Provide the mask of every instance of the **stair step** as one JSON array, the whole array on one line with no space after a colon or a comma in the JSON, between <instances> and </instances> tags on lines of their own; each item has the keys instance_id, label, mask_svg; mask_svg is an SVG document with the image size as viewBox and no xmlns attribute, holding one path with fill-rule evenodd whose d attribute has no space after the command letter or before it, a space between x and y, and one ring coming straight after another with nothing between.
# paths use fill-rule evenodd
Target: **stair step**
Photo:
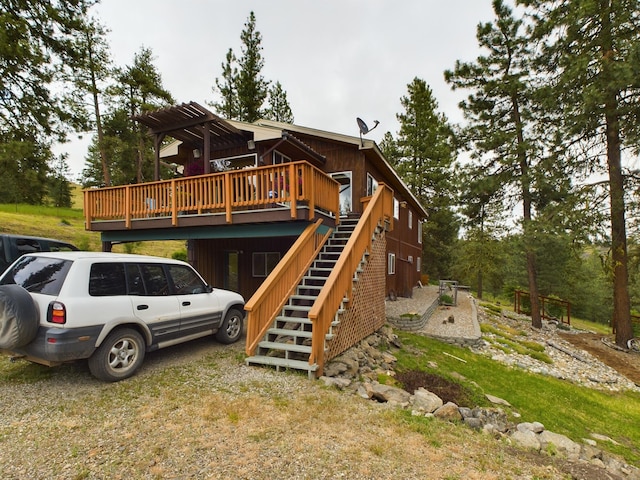
<instances>
[{"instance_id":1,"label":"stair step","mask_svg":"<svg viewBox=\"0 0 640 480\"><path fill-rule=\"evenodd\" d=\"M295 300L314 301L318 297L315 295L307 295L299 294L295 294L290 296L290 299Z\"/></svg>"},{"instance_id":2,"label":"stair step","mask_svg":"<svg viewBox=\"0 0 640 480\"><path fill-rule=\"evenodd\" d=\"M297 323L301 325L311 325L312 323L313 322L306 317L293 317L282 315L280 315L275 318L275 321L279 322L288 323Z\"/></svg>"},{"instance_id":3,"label":"stair step","mask_svg":"<svg viewBox=\"0 0 640 480\"><path fill-rule=\"evenodd\" d=\"M306 338L312 338L312 332L310 331L295 330L276 328L271 328L267 330L267 334L271 334L281 336L288 336Z\"/></svg>"},{"instance_id":4,"label":"stair step","mask_svg":"<svg viewBox=\"0 0 640 480\"><path fill-rule=\"evenodd\" d=\"M313 307L310 305L307 306L303 305L284 305L283 310L295 311L300 312L308 312Z\"/></svg>"},{"instance_id":5,"label":"stair step","mask_svg":"<svg viewBox=\"0 0 640 480\"><path fill-rule=\"evenodd\" d=\"M318 369L318 364L310 364L305 361L285 359L283 358L263 356L257 355L258 356L247 357L244 362L248 365L253 364L257 364L296 369L310 372L314 372Z\"/></svg>"},{"instance_id":6,"label":"stair step","mask_svg":"<svg viewBox=\"0 0 640 480\"><path fill-rule=\"evenodd\" d=\"M261 341L258 345L259 348L264 348L274 350L287 351L301 353L311 353L311 346L306 345L302 345L290 343L275 342L265 341Z\"/></svg>"}]
</instances>

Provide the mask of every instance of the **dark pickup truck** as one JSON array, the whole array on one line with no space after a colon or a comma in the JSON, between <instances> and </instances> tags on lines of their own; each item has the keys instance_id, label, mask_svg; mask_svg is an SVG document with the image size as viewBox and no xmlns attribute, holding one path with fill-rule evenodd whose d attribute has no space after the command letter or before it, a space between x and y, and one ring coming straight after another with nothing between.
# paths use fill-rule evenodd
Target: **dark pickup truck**
<instances>
[{"instance_id":1,"label":"dark pickup truck","mask_svg":"<svg viewBox=\"0 0 640 480\"><path fill-rule=\"evenodd\" d=\"M71 244L63 241L53 239L29 236L0 233L0 274L19 257L27 253L53 251L75 251L80 249Z\"/></svg>"}]
</instances>

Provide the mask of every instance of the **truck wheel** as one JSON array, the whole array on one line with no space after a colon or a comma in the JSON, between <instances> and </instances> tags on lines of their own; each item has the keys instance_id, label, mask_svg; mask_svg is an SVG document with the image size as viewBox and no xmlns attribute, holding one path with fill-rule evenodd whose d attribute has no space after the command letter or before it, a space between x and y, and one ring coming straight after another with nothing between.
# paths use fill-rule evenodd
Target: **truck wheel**
<instances>
[{"instance_id":1,"label":"truck wheel","mask_svg":"<svg viewBox=\"0 0 640 480\"><path fill-rule=\"evenodd\" d=\"M142 364L145 356L146 346L142 336L136 330L129 328L120 328L111 332L88 360L89 369L94 376L102 381L113 382L118 381L132 376Z\"/></svg>"},{"instance_id":2,"label":"truck wheel","mask_svg":"<svg viewBox=\"0 0 640 480\"><path fill-rule=\"evenodd\" d=\"M229 344L236 342L240 337L242 333L243 321L243 315L236 309L231 308L228 312L222 324L216 334L216 338L220 343Z\"/></svg>"},{"instance_id":3,"label":"truck wheel","mask_svg":"<svg viewBox=\"0 0 640 480\"><path fill-rule=\"evenodd\" d=\"M0 286L0 348L11 350L24 346L31 342L36 336L39 325L39 321L38 312L31 296L23 287L14 284Z\"/></svg>"}]
</instances>

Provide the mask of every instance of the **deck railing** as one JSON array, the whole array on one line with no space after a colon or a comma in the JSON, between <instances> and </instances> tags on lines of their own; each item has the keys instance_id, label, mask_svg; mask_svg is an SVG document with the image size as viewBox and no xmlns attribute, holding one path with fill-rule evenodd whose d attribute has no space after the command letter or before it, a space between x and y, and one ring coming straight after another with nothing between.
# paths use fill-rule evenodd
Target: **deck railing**
<instances>
[{"instance_id":1,"label":"deck railing","mask_svg":"<svg viewBox=\"0 0 640 480\"><path fill-rule=\"evenodd\" d=\"M318 365L317 375L322 375L324 364L324 339L344 298L351 298L353 283L353 277L366 250L371 251L371 247L373 236L378 226L388 224L389 228L393 230L393 190L381 183L373 196L367 203L362 216L319 295L308 314L308 318L313 322L312 347L309 363Z\"/></svg>"},{"instance_id":2,"label":"deck railing","mask_svg":"<svg viewBox=\"0 0 640 480\"><path fill-rule=\"evenodd\" d=\"M318 220L315 224L309 225L244 307L247 314L247 332L246 351L249 356L253 355L258 343L264 336L267 330L290 296L328 238L332 234L332 229L328 229L325 233L321 233L322 220Z\"/></svg>"},{"instance_id":3,"label":"deck railing","mask_svg":"<svg viewBox=\"0 0 640 480\"><path fill-rule=\"evenodd\" d=\"M337 217L339 213L339 184L323 172L305 161L298 161L284 164L239 170L132 185L84 190L84 203L86 228L91 230L91 222L109 220L124 220L126 228L131 228L132 220L157 217L171 217L173 226L177 226L181 214L225 213L227 223L233 223L233 212L276 205L285 205L290 208L292 218L296 218L297 207L302 203L309 206L311 220L317 208Z\"/></svg>"}]
</instances>

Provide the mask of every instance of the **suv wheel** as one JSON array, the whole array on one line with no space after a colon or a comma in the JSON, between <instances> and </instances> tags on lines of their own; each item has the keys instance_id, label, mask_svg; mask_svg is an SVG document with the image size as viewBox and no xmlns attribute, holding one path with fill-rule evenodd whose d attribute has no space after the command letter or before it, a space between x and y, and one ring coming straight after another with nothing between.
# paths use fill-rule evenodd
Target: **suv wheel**
<instances>
[{"instance_id":1,"label":"suv wheel","mask_svg":"<svg viewBox=\"0 0 640 480\"><path fill-rule=\"evenodd\" d=\"M31 342L36 336L39 324L38 313L33 300L27 290L18 285L12 284L0 286L0 349L6 349L10 350L24 346Z\"/></svg>"},{"instance_id":2,"label":"suv wheel","mask_svg":"<svg viewBox=\"0 0 640 480\"><path fill-rule=\"evenodd\" d=\"M144 359L146 347L142 336L135 330L128 328L120 328L111 332L88 360L89 369L94 376L101 380L112 382L121 380L129 377L133 375L141 365Z\"/></svg>"},{"instance_id":3,"label":"suv wheel","mask_svg":"<svg viewBox=\"0 0 640 480\"><path fill-rule=\"evenodd\" d=\"M227 313L225 319L216 334L216 338L220 343L229 344L236 342L240 337L242 333L243 317L241 313L236 309L231 308Z\"/></svg>"}]
</instances>

